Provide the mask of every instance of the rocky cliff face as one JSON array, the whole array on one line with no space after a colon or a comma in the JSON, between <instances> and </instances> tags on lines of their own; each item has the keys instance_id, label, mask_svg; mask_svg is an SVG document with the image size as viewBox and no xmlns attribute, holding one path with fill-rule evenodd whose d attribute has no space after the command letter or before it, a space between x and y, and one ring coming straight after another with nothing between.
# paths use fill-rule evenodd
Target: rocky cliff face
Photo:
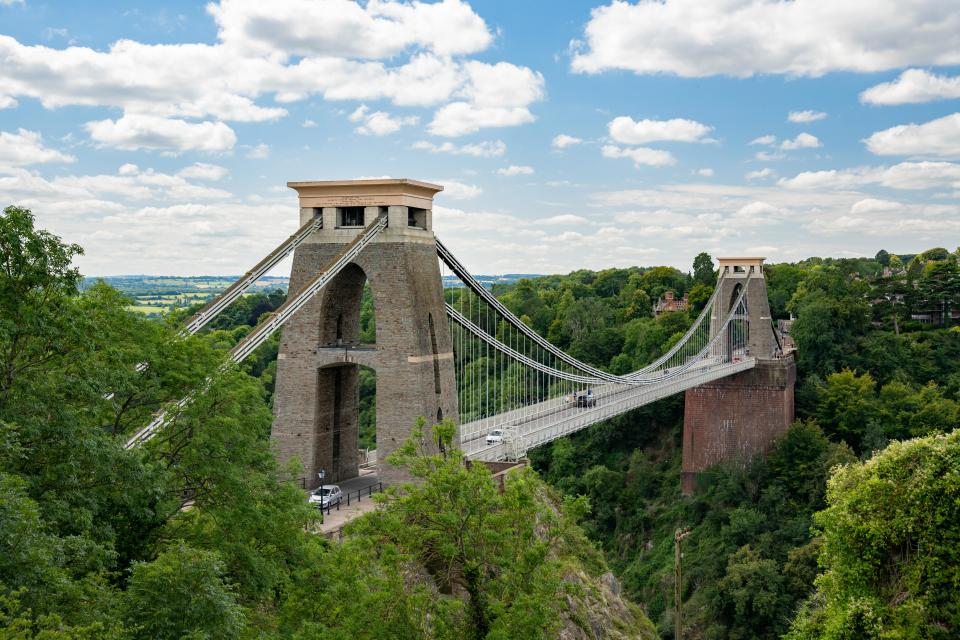
<instances>
[{"instance_id":1,"label":"rocky cliff face","mask_svg":"<svg viewBox=\"0 0 960 640\"><path fill-rule=\"evenodd\" d=\"M657 638L655 628L638 606L622 597L620 583L609 570L598 577L593 577L582 571L569 573L564 580L578 594L566 596L566 613L563 625L558 635L559 640L596 640L607 639L616 640L637 639L652 640Z\"/></svg>"}]
</instances>

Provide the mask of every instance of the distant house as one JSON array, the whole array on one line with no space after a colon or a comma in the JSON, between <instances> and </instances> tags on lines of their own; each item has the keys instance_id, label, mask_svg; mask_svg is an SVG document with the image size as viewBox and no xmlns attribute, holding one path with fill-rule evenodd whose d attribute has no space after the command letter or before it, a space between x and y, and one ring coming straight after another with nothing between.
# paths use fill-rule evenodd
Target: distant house
<instances>
[{"instance_id":1,"label":"distant house","mask_svg":"<svg viewBox=\"0 0 960 640\"><path fill-rule=\"evenodd\" d=\"M954 307L950 307L944 311L932 309L926 310L920 310L910 314L910 319L924 325L941 326L943 319L952 324L956 324L960 319L960 308Z\"/></svg>"},{"instance_id":2,"label":"distant house","mask_svg":"<svg viewBox=\"0 0 960 640\"><path fill-rule=\"evenodd\" d=\"M684 311L688 309L688 301L686 293L681 299L677 299L673 291L667 291L653 306L653 313L655 317L667 312L680 311Z\"/></svg>"},{"instance_id":3,"label":"distant house","mask_svg":"<svg viewBox=\"0 0 960 640\"><path fill-rule=\"evenodd\" d=\"M888 266L883 269L882 273L882 277L887 278L898 276L906 275L906 269L900 268L895 269Z\"/></svg>"}]
</instances>

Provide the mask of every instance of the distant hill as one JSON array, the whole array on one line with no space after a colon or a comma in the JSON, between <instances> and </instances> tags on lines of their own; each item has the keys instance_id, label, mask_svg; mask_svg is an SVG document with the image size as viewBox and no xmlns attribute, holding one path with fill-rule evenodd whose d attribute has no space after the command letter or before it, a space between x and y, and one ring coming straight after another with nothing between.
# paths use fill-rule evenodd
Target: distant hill
<instances>
[{"instance_id":1,"label":"distant hill","mask_svg":"<svg viewBox=\"0 0 960 640\"><path fill-rule=\"evenodd\" d=\"M156 316L175 308L181 308L209 301L242 276L195 276L191 277L144 275L124 275L120 276L86 277L81 287L86 288L101 280L134 299L130 309L149 316ZM248 291L252 294L277 290L288 291L289 277L267 276L259 279Z\"/></svg>"},{"instance_id":2,"label":"distant hill","mask_svg":"<svg viewBox=\"0 0 960 640\"><path fill-rule=\"evenodd\" d=\"M129 309L151 316L156 316L175 308L183 308L199 302L208 302L242 276L235 275L217 276L194 276L190 277L151 275L123 275L119 276L85 277L81 288L86 289L101 280L132 298L134 302ZM249 293L258 293L278 290L287 291L290 279L285 276L266 276L261 278L249 289ZM503 274L474 276L484 287L491 288L496 284L510 284L524 278L538 278L538 274ZM445 289L463 286L455 276L444 276L443 281Z\"/></svg>"},{"instance_id":3,"label":"distant hill","mask_svg":"<svg viewBox=\"0 0 960 640\"><path fill-rule=\"evenodd\" d=\"M511 284L521 279L542 277L542 274L503 274L501 275L475 275L474 278L482 284L486 288L490 288L495 284ZM450 288L462 286L457 276L443 276L444 288Z\"/></svg>"},{"instance_id":4,"label":"distant hill","mask_svg":"<svg viewBox=\"0 0 960 640\"><path fill-rule=\"evenodd\" d=\"M224 290L228 285L242 277L238 275L212 276L194 276L190 277L151 275L121 275L115 276L85 277L82 288L87 288L100 280L129 295L136 296L146 294L174 294L190 292L215 293ZM266 276L259 279L252 287L251 291L273 290L278 289L286 291L290 278L283 276Z\"/></svg>"}]
</instances>

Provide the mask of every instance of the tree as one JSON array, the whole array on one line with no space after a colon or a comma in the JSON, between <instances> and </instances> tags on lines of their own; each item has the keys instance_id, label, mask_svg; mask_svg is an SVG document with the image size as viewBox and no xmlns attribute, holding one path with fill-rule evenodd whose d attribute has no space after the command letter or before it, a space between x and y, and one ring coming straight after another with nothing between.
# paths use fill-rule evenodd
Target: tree
<instances>
[{"instance_id":1,"label":"tree","mask_svg":"<svg viewBox=\"0 0 960 640\"><path fill-rule=\"evenodd\" d=\"M940 315L939 322L942 326L948 324L950 309L956 304L960 303L960 266L956 262L946 261L932 263L924 272L918 283L919 292L929 307L935 309Z\"/></svg>"},{"instance_id":2,"label":"tree","mask_svg":"<svg viewBox=\"0 0 960 640\"><path fill-rule=\"evenodd\" d=\"M78 270L71 266L72 259L83 252L78 245L62 243L58 237L34 227L34 218L30 210L11 206L5 208L0 219L0 410L8 402L18 377L32 374L62 348L62 339L75 334L61 312L63 308L76 293L81 277Z\"/></svg>"},{"instance_id":3,"label":"tree","mask_svg":"<svg viewBox=\"0 0 960 640\"><path fill-rule=\"evenodd\" d=\"M836 267L821 267L811 271L799 286L787 308L798 317L790 331L798 346L798 363L803 371L825 375L846 365L846 360L855 353L856 337L864 332L869 318L869 308L864 299L866 283L848 280Z\"/></svg>"},{"instance_id":4,"label":"tree","mask_svg":"<svg viewBox=\"0 0 960 640\"><path fill-rule=\"evenodd\" d=\"M153 578L176 564L172 560L155 565L170 540L184 540L190 560L216 557L216 571L231 596L270 619L272 608L314 539L306 530L317 517L298 488L282 480L268 440L270 417L260 382L235 366L217 374L229 349L246 329L231 328L183 338L170 323L148 320L127 310L129 300L102 282L78 292L78 275L68 262L80 250L34 227L29 212L8 208L0 221L4 255L0 256L0 358L5 358L6 385L0 405L0 599L17 590L4 604L13 620L25 619L44 637L113 637L120 624L126 572L134 564ZM158 408L194 392L193 399L145 446L127 451L123 445L130 431L147 423ZM138 606L125 611L127 621L138 625ZM205 631L192 637L224 635ZM70 635L50 636L52 628Z\"/></svg>"},{"instance_id":5,"label":"tree","mask_svg":"<svg viewBox=\"0 0 960 640\"><path fill-rule=\"evenodd\" d=\"M652 299L659 299L667 291L673 291L679 298L686 292L688 284L688 276L678 270L671 267L654 267L644 272L640 279L638 285L648 293Z\"/></svg>"},{"instance_id":6,"label":"tree","mask_svg":"<svg viewBox=\"0 0 960 640\"><path fill-rule=\"evenodd\" d=\"M790 605L778 562L764 557L748 544L738 549L729 559L725 576L718 583L721 607L727 617L731 637L754 638L766 635L771 629L782 626L782 612Z\"/></svg>"},{"instance_id":7,"label":"tree","mask_svg":"<svg viewBox=\"0 0 960 640\"><path fill-rule=\"evenodd\" d=\"M875 259L881 266L885 267L889 266L891 257L889 253L886 250L882 249L875 254Z\"/></svg>"},{"instance_id":8,"label":"tree","mask_svg":"<svg viewBox=\"0 0 960 640\"><path fill-rule=\"evenodd\" d=\"M714 270L712 257L707 252L701 252L694 258L693 265L693 278L694 282L705 286L712 287L716 284L716 271Z\"/></svg>"},{"instance_id":9,"label":"tree","mask_svg":"<svg viewBox=\"0 0 960 640\"><path fill-rule=\"evenodd\" d=\"M836 434L853 447L859 449L864 435L870 422L878 414L875 398L875 381L869 373L858 376L854 371L847 369L841 372L831 374L827 377L826 382L819 390L817 417L820 424L827 432Z\"/></svg>"},{"instance_id":10,"label":"tree","mask_svg":"<svg viewBox=\"0 0 960 640\"><path fill-rule=\"evenodd\" d=\"M157 640L188 638L199 640L209 640L237 638L243 626L244 616L231 587L226 581L224 566L215 553L191 548L181 542L160 554L153 562L137 562L131 567L130 581L125 598L125 618L134 638Z\"/></svg>"},{"instance_id":11,"label":"tree","mask_svg":"<svg viewBox=\"0 0 960 640\"><path fill-rule=\"evenodd\" d=\"M699 283L695 283L688 293L688 301L690 308L690 312L695 315L699 313L706 305L709 301L713 293L713 287Z\"/></svg>"},{"instance_id":12,"label":"tree","mask_svg":"<svg viewBox=\"0 0 960 640\"><path fill-rule=\"evenodd\" d=\"M960 604L955 587L960 581L960 502L956 498L960 489L960 431L948 434L895 443L866 462L841 466L829 481L827 508L815 516L823 538L816 592L798 614L787 637L792 640L839 638L955 638L960 631Z\"/></svg>"}]
</instances>

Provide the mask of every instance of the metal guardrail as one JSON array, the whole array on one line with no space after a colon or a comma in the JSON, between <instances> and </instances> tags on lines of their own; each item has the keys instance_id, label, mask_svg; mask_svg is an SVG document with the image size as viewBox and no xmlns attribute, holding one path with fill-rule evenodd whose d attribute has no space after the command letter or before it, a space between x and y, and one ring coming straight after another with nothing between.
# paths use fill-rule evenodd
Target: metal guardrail
<instances>
[{"instance_id":1,"label":"metal guardrail","mask_svg":"<svg viewBox=\"0 0 960 640\"><path fill-rule=\"evenodd\" d=\"M368 498L372 498L372 495L383 491L383 481L346 493L346 506L351 507L351 497L356 493L356 498L352 502L357 503L361 502L364 492ZM343 497L334 506L329 504L325 507L320 507L321 512L329 515L333 509L339 512L340 507L343 503Z\"/></svg>"}]
</instances>

